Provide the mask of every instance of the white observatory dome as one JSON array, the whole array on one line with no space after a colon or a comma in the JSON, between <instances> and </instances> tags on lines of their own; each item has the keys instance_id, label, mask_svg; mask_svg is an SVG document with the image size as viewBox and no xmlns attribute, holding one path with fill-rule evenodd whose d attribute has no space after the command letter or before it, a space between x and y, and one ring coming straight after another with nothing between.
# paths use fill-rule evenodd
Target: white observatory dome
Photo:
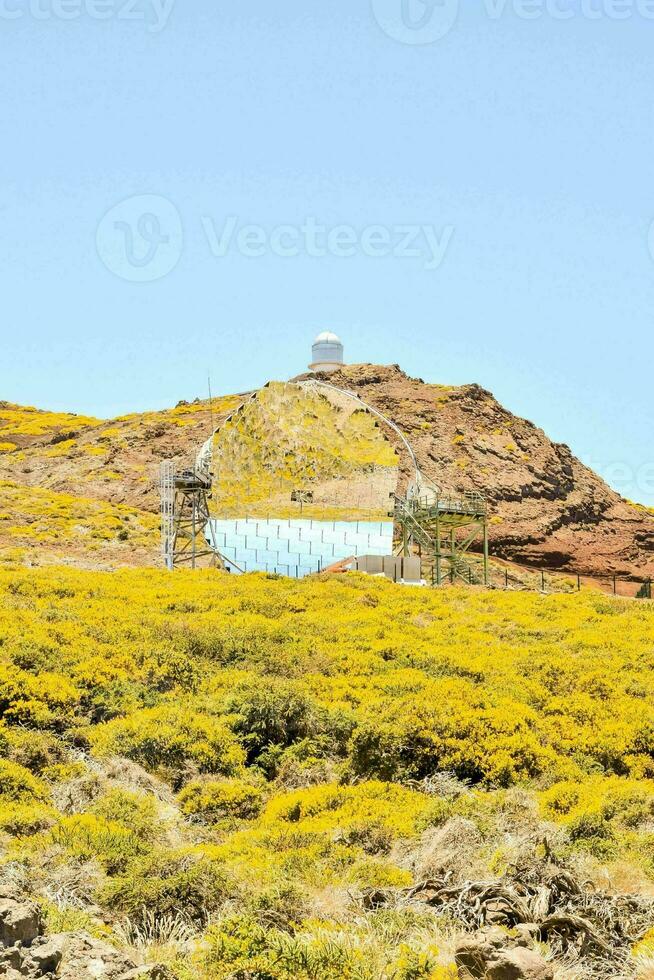
<instances>
[{"instance_id":1,"label":"white observatory dome","mask_svg":"<svg viewBox=\"0 0 654 980\"><path fill-rule=\"evenodd\" d=\"M309 366L310 370L317 372L324 371L333 372L344 364L344 349L339 337L335 333L328 331L323 331L315 338L312 348L312 362Z\"/></svg>"}]
</instances>

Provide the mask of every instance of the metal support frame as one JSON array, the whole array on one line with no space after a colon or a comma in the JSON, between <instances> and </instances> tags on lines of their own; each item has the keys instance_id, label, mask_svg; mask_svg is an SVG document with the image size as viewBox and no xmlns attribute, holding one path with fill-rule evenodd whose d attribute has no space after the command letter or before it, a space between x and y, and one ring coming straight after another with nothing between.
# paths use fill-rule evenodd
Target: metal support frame
<instances>
[{"instance_id":1,"label":"metal support frame","mask_svg":"<svg viewBox=\"0 0 654 980\"><path fill-rule=\"evenodd\" d=\"M394 519L401 535L400 551L405 556L415 549L419 550L424 559L433 562L431 581L438 586L449 580L452 584L458 579L468 583L488 584L489 565L488 538L488 508L485 500L480 494L464 494L459 497L418 493L406 498L395 495ZM481 569L470 559L470 548L481 536L482 542L482 554Z\"/></svg>"},{"instance_id":2,"label":"metal support frame","mask_svg":"<svg viewBox=\"0 0 654 980\"><path fill-rule=\"evenodd\" d=\"M162 551L165 567L171 570L182 567L224 567L224 561L218 550L213 533L209 510L210 482L206 476L194 470L175 471L173 461L164 461L160 469ZM205 535L209 526L212 542L208 543Z\"/></svg>"},{"instance_id":3,"label":"metal support frame","mask_svg":"<svg viewBox=\"0 0 654 980\"><path fill-rule=\"evenodd\" d=\"M161 521L161 550L165 567L172 571L174 563L174 507L175 501L174 478L174 465L172 461L166 460L161 463L160 470L160 499Z\"/></svg>"}]
</instances>

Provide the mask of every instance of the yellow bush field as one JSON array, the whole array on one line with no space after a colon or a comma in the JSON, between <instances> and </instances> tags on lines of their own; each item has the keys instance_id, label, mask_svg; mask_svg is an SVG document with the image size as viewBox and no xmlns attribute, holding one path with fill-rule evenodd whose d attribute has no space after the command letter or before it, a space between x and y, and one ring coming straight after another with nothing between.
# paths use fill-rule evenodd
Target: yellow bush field
<instances>
[{"instance_id":1,"label":"yellow bush field","mask_svg":"<svg viewBox=\"0 0 654 980\"><path fill-rule=\"evenodd\" d=\"M502 876L528 845L537 863L546 839L560 861L579 861L599 879L614 872L654 886L654 613L651 605L587 592L551 596L459 589L409 590L366 576L293 580L272 576L126 569L106 574L56 567L29 569L0 566L0 831L6 854L0 861L47 899L59 881L73 882L73 901L57 911L55 921L87 922L84 902L144 930L184 912L184 925L198 940L191 957L171 951L167 961L183 980L230 980L235 976L444 980L454 977L447 927L436 909L391 903L387 909L364 905L366 895L397 895L431 874L439 834L455 833L461 875ZM108 926L90 916L89 927L98 932Z\"/></svg>"}]
</instances>

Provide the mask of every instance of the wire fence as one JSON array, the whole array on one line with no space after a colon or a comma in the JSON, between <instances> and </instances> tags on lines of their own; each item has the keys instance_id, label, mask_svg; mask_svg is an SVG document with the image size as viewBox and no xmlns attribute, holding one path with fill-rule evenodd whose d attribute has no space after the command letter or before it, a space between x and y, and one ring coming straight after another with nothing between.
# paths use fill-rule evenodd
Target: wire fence
<instances>
[{"instance_id":1,"label":"wire fence","mask_svg":"<svg viewBox=\"0 0 654 980\"><path fill-rule=\"evenodd\" d=\"M597 575L574 571L561 571L524 565L491 556L488 571L488 586L501 589L538 591L544 593L569 593L588 588L595 589L609 595L628 598L651 599L653 595L654 579L648 576L625 576L610 572ZM482 561L478 555L468 554L469 571L463 568L456 571L449 569L445 577L447 581L466 581L466 576L470 584L474 584L483 573Z\"/></svg>"}]
</instances>

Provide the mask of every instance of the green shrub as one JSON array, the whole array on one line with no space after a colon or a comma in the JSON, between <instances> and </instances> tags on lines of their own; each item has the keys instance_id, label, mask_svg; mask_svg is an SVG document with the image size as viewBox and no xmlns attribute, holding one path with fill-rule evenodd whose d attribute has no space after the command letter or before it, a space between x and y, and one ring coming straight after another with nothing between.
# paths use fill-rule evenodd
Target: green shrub
<instances>
[{"instance_id":1,"label":"green shrub","mask_svg":"<svg viewBox=\"0 0 654 980\"><path fill-rule=\"evenodd\" d=\"M177 796L184 815L191 816L199 815L211 820L232 817L240 819L251 819L257 816L261 809L263 794L259 788L242 780L209 781L204 780L193 780Z\"/></svg>"},{"instance_id":2,"label":"green shrub","mask_svg":"<svg viewBox=\"0 0 654 980\"><path fill-rule=\"evenodd\" d=\"M610 823L603 812L599 810L589 810L572 818L568 825L569 834L572 841L581 841L585 842L601 840L605 841L612 840L614 836Z\"/></svg>"},{"instance_id":3,"label":"green shrub","mask_svg":"<svg viewBox=\"0 0 654 980\"><path fill-rule=\"evenodd\" d=\"M242 749L224 723L214 717L191 711L187 706L166 705L135 712L127 717L115 719L97 727L89 734L96 754L102 757L114 755L125 756L153 771L162 770L177 787L182 784L186 770L193 767L201 772L233 775L242 767L245 757Z\"/></svg>"},{"instance_id":4,"label":"green shrub","mask_svg":"<svg viewBox=\"0 0 654 980\"><path fill-rule=\"evenodd\" d=\"M39 801L46 801L49 795L47 786L27 769L17 763L4 759L0 759L0 796L3 802L8 801L20 802Z\"/></svg>"},{"instance_id":5,"label":"green shrub","mask_svg":"<svg viewBox=\"0 0 654 980\"><path fill-rule=\"evenodd\" d=\"M237 690L227 701L227 711L233 715L232 726L235 732L240 735L247 748L249 762L256 759L265 748L273 745L286 747L301 739L316 733L318 727L315 704L297 683L277 681L255 686L245 686Z\"/></svg>"},{"instance_id":6,"label":"green shrub","mask_svg":"<svg viewBox=\"0 0 654 980\"><path fill-rule=\"evenodd\" d=\"M209 915L217 910L229 895L228 879L219 864L194 851L155 849L148 854L131 862L126 871L107 885L101 897L108 907L125 914L137 922L145 909L158 916L182 911L187 918L204 925Z\"/></svg>"},{"instance_id":7,"label":"green shrub","mask_svg":"<svg viewBox=\"0 0 654 980\"><path fill-rule=\"evenodd\" d=\"M68 906L64 906L43 900L40 902L45 918L47 935L53 935L65 932L75 932L84 931L99 939L106 939L110 930L85 910Z\"/></svg>"},{"instance_id":8,"label":"green shrub","mask_svg":"<svg viewBox=\"0 0 654 980\"><path fill-rule=\"evenodd\" d=\"M57 737L47 732L32 731L20 728L10 728L8 732L8 752L11 759L38 775L42 775L45 769L64 762L68 754L64 745Z\"/></svg>"},{"instance_id":9,"label":"green shrub","mask_svg":"<svg viewBox=\"0 0 654 980\"><path fill-rule=\"evenodd\" d=\"M95 802L89 810L92 814L105 820L115 823L128 830L145 840L150 840L156 837L158 829L156 824L157 816L157 809L155 799L151 796L147 796L143 794L135 794L122 789L112 789Z\"/></svg>"}]
</instances>

